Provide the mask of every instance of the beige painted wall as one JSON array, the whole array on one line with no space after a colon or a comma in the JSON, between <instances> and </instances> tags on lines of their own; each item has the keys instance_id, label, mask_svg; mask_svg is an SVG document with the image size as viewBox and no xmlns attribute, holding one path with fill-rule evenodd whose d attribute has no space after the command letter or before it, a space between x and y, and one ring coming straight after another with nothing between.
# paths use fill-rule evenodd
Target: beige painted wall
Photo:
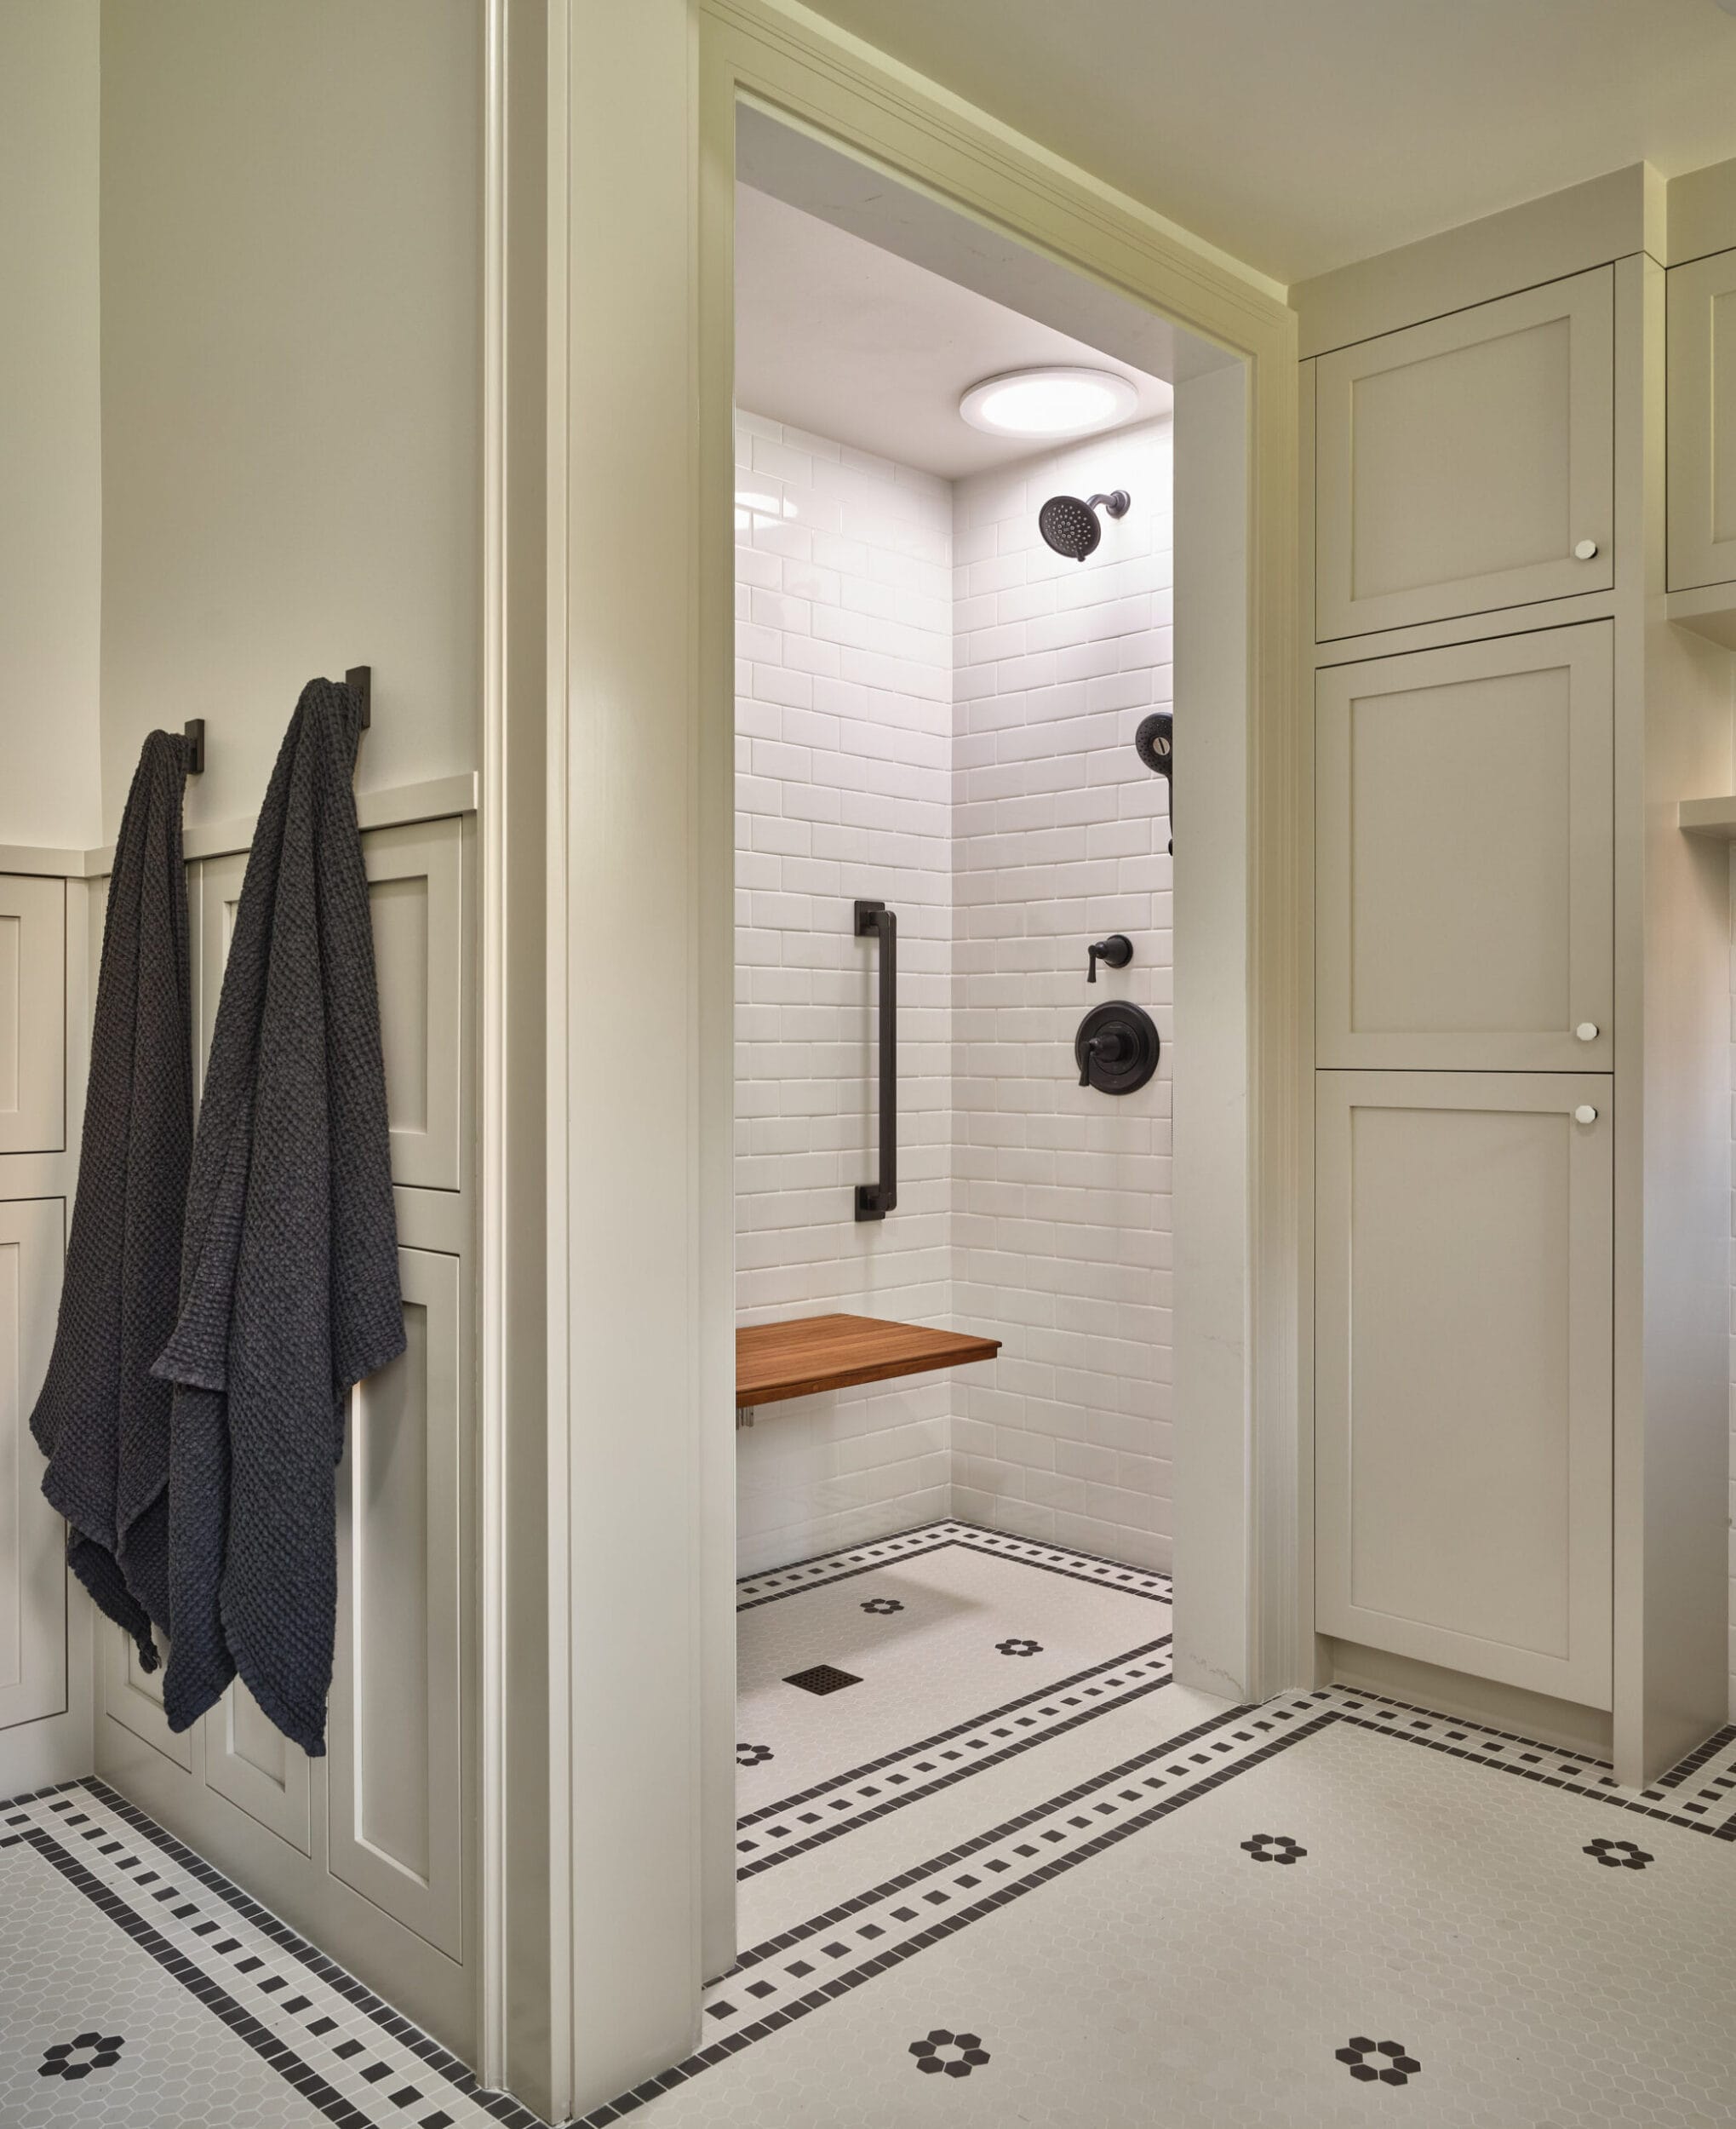
<instances>
[{"instance_id":1,"label":"beige painted wall","mask_svg":"<svg viewBox=\"0 0 1736 2129\"><path fill-rule=\"evenodd\" d=\"M0 843L83 847L99 839L98 707L101 508L98 331L98 0L7 0L0 14Z\"/></svg>"},{"instance_id":2,"label":"beige painted wall","mask_svg":"<svg viewBox=\"0 0 1736 2129\"><path fill-rule=\"evenodd\" d=\"M101 123L103 536L102 744L105 829L113 831L140 739L154 724L208 718L209 771L188 795L188 823L231 819L255 811L284 725L305 679L365 662L375 669L374 727L364 743L358 788L377 789L473 766L479 683L482 9L460 0L103 0Z\"/></svg>"}]
</instances>

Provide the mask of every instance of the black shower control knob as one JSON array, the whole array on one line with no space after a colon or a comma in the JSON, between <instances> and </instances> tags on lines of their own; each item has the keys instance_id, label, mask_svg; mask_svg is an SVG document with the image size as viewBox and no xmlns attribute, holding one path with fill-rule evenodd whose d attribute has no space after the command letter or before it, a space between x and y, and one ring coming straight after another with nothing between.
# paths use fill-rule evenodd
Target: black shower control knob
<instances>
[{"instance_id":1,"label":"black shower control knob","mask_svg":"<svg viewBox=\"0 0 1736 2129\"><path fill-rule=\"evenodd\" d=\"M1081 1086L1089 1086L1102 1093L1119 1095L1131 1093L1145 1085L1155 1072L1160 1053L1160 1034L1149 1014L1141 1006L1126 1000L1108 1000L1091 1008L1083 1017L1075 1038L1074 1054Z\"/></svg>"}]
</instances>

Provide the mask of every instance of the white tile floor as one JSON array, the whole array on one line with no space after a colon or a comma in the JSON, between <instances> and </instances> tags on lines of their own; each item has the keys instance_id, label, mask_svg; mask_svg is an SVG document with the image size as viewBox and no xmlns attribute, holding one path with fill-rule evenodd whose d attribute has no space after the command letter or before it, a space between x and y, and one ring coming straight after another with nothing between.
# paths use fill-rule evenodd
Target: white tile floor
<instances>
[{"instance_id":1,"label":"white tile floor","mask_svg":"<svg viewBox=\"0 0 1736 2129\"><path fill-rule=\"evenodd\" d=\"M1595 1761L1343 1690L1233 1709L1172 1682L1165 1578L952 1524L754 1578L741 1588L740 1962L706 1991L700 2049L672 2071L586 2117L594 2126L643 2112L651 2129L897 2129L942 2118L1109 2129L1330 2129L1393 2117L1439 2129L1697 2129L1736 2123L1736 1730L1642 1795ZM0 2123L17 2126L314 2124L536 2126L526 2111L478 2089L457 2063L98 1783L0 1807Z\"/></svg>"}]
</instances>

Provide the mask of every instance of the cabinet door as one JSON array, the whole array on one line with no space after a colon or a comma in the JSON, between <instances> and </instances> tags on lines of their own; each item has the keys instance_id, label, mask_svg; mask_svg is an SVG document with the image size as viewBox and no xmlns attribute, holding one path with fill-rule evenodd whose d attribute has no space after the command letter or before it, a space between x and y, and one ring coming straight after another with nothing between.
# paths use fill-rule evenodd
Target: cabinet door
<instances>
[{"instance_id":1,"label":"cabinet door","mask_svg":"<svg viewBox=\"0 0 1736 2129\"><path fill-rule=\"evenodd\" d=\"M363 845L373 924L393 1179L398 1185L457 1191L461 1185L462 1024L461 979L463 933L461 822L449 818L365 832ZM204 861L200 872L199 1076L202 1082L246 864L244 852Z\"/></svg>"},{"instance_id":2,"label":"cabinet door","mask_svg":"<svg viewBox=\"0 0 1736 2129\"><path fill-rule=\"evenodd\" d=\"M1316 680L1316 1055L1323 1066L1487 1070L1610 1070L1613 1060L1613 692L1610 624L1601 623L1321 670Z\"/></svg>"},{"instance_id":3,"label":"cabinet door","mask_svg":"<svg viewBox=\"0 0 1736 2129\"><path fill-rule=\"evenodd\" d=\"M1613 269L1605 267L1323 355L1316 364L1316 634L1324 640L1609 588L1613 580ZM1574 550L1587 541L1596 551L1582 560Z\"/></svg>"},{"instance_id":4,"label":"cabinet door","mask_svg":"<svg viewBox=\"0 0 1736 2129\"><path fill-rule=\"evenodd\" d=\"M147 1673L140 1667L135 1643L118 1627L105 1621L98 1624L102 1652L102 1710L107 1719L117 1724L190 1776L193 1774L194 1743L201 1725L175 1734L169 1729L163 1702L163 1668ZM160 1634L157 1642L166 1664L168 1648Z\"/></svg>"},{"instance_id":5,"label":"cabinet door","mask_svg":"<svg viewBox=\"0 0 1736 2129\"><path fill-rule=\"evenodd\" d=\"M1325 1633L1588 1705L1611 1705L1612 1080L1602 1076L1327 1073L1317 1074L1316 1401L1317 1626Z\"/></svg>"},{"instance_id":6,"label":"cabinet door","mask_svg":"<svg viewBox=\"0 0 1736 2129\"><path fill-rule=\"evenodd\" d=\"M331 1872L440 1949L460 1957L464 1865L461 1516L464 1447L462 1264L457 1257L408 1248L398 1252L408 1344L405 1354L357 1388L339 1484L339 1615L336 1662L329 1708L329 1834Z\"/></svg>"},{"instance_id":7,"label":"cabinet door","mask_svg":"<svg viewBox=\"0 0 1736 2129\"><path fill-rule=\"evenodd\" d=\"M462 1104L461 983L463 922L461 896L461 823L456 818L370 831L363 838L374 933L394 1181L399 1185L455 1191L461 1187L460 1119Z\"/></svg>"},{"instance_id":8,"label":"cabinet door","mask_svg":"<svg viewBox=\"0 0 1736 2129\"><path fill-rule=\"evenodd\" d=\"M65 1145L65 958L66 888L61 880L0 874L0 1154L58 1151Z\"/></svg>"},{"instance_id":9,"label":"cabinet door","mask_svg":"<svg viewBox=\"0 0 1736 2129\"><path fill-rule=\"evenodd\" d=\"M29 1420L52 1351L64 1248L65 1205L58 1199L0 1202L0 1728L62 1712L66 1703L65 1525L40 1492L43 1462L29 1431Z\"/></svg>"},{"instance_id":10,"label":"cabinet door","mask_svg":"<svg viewBox=\"0 0 1736 2129\"><path fill-rule=\"evenodd\" d=\"M1668 583L1673 590L1736 581L1736 250L1672 269L1668 275Z\"/></svg>"},{"instance_id":11,"label":"cabinet door","mask_svg":"<svg viewBox=\"0 0 1736 2129\"><path fill-rule=\"evenodd\" d=\"M312 1763L301 1749L281 1736L238 1678L203 1722L205 1783L305 1855L312 1852Z\"/></svg>"}]
</instances>

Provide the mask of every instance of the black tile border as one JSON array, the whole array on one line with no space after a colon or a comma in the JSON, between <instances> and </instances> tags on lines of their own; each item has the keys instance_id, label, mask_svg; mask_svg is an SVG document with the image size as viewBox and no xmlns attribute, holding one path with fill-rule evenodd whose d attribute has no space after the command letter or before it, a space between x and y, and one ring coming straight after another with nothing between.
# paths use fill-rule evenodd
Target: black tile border
<instances>
[{"instance_id":1,"label":"black tile border","mask_svg":"<svg viewBox=\"0 0 1736 2129\"><path fill-rule=\"evenodd\" d=\"M550 2129L541 2118L508 2095L483 2087L463 2062L269 1911L253 1900L232 1881L95 1775L31 1793L0 1807L3 1811L74 1792L86 1793L121 1819L203 1887L295 1960L463 2097L511 2129ZM93 1877L89 1894L106 1913L113 1897ZM68 1855L68 1875L82 1891L88 1890L72 1872L83 1869ZM375 2129L367 2116L358 2114L354 2120L364 2129ZM37 1833L35 1837L63 1855L49 1835ZM116 1902L116 1913L135 1914L125 1902ZM27 1839L36 1830L22 1828ZM183 1956L167 1947L174 1959Z\"/></svg>"},{"instance_id":2,"label":"black tile border","mask_svg":"<svg viewBox=\"0 0 1736 2129\"><path fill-rule=\"evenodd\" d=\"M736 1874L739 1882L879 1820L895 1810L928 1799L967 1778L1069 1733L1083 1724L1125 1707L1172 1684L1172 1675L1167 1673L1094 1707L1086 1708L1040 1731L971 1761L909 1792L895 1796L785 1847L776 1854L739 1867Z\"/></svg>"},{"instance_id":3,"label":"black tile border","mask_svg":"<svg viewBox=\"0 0 1736 2129\"><path fill-rule=\"evenodd\" d=\"M988 1722L1004 1719L1036 1702L1058 1695L1103 1673L1133 1663L1170 1646L1173 1637L1166 1634L982 1713L827 1779L785 1799L757 1808L736 1819L738 1832L794 1809L845 1783L874 1774L913 1753L933 1749Z\"/></svg>"},{"instance_id":4,"label":"black tile border","mask_svg":"<svg viewBox=\"0 0 1736 2129\"><path fill-rule=\"evenodd\" d=\"M798 1576L831 1560L856 1561L870 1547L904 1546L906 1549L842 1567L838 1573L793 1581L789 1588L777 1589L737 1603L737 1615L804 1592L891 1568L953 1546L1063 1576L1146 1601L1172 1604L1172 1579L1162 1570L1132 1567L1125 1562L1113 1562L1048 1541L1019 1538L948 1518L855 1547L843 1547L738 1580L737 1587L760 1585L782 1575ZM1014 1548L1022 1547L1063 1554L1113 1573L1086 1572L1026 1556ZM1133 1587L1114 1579L1112 1575L1128 1575L1166 1583L1164 1591ZM909 1545L906 1541L930 1532L944 1533L930 1544Z\"/></svg>"},{"instance_id":5,"label":"black tile border","mask_svg":"<svg viewBox=\"0 0 1736 2129\"><path fill-rule=\"evenodd\" d=\"M369 2116L311 2068L282 2039L247 2011L207 1972L192 1962L122 1899L112 1892L48 1833L26 1826L20 1838L258 2056L341 2129L376 2129Z\"/></svg>"},{"instance_id":6,"label":"black tile border","mask_svg":"<svg viewBox=\"0 0 1736 2129\"><path fill-rule=\"evenodd\" d=\"M1650 1799L1659 1793L1679 1787L1736 1738L1736 1723L1723 1727L1659 1778L1658 1782L1641 1793L1642 1799Z\"/></svg>"},{"instance_id":7,"label":"black tile border","mask_svg":"<svg viewBox=\"0 0 1736 2129\"><path fill-rule=\"evenodd\" d=\"M1467 1747L1470 1735L1483 1727L1418 1710L1420 1716L1445 1728L1447 1735L1422 1734L1418 1730L1400 1730L1387 1723L1370 1719L1361 1710L1373 1696L1362 1694L1355 1704L1338 1710L1339 1720L1400 1742L1418 1746L1474 1763L1487 1770L1521 1778L1617 1809L1665 1822L1681 1830L1700 1833L1728 1842L1736 1842L1736 1814L1716 1824L1644 1801L1665 1785L1661 1782L1638 1796L1568 1778L1559 1770L1561 1760L1576 1759L1590 1767L1604 1764L1505 1733L1483 1731L1505 1742L1521 1745L1535 1756L1534 1765L1494 1758L1484 1751ZM1556 1761L1557 1771L1548 1772L1544 1761ZM1710 1753L1697 1757L1696 1765L1704 1765Z\"/></svg>"},{"instance_id":8,"label":"black tile border","mask_svg":"<svg viewBox=\"0 0 1736 2129\"><path fill-rule=\"evenodd\" d=\"M1113 1781L1124 1779L1235 1722L1258 1719L1259 1709L1251 1705L1236 1707L1149 1747L1128 1759L1102 1771L910 1868L741 1954L730 1974L747 1972L811 1937L834 1930L864 1909L985 1850L1094 1793Z\"/></svg>"}]
</instances>

